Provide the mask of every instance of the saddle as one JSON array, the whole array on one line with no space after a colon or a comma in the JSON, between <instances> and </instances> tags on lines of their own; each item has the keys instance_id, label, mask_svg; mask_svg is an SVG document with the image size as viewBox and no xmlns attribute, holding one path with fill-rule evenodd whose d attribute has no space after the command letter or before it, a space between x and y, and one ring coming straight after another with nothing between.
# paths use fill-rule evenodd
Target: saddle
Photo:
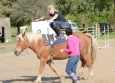
<instances>
[{"instance_id":1,"label":"saddle","mask_svg":"<svg viewBox=\"0 0 115 83\"><path fill-rule=\"evenodd\" d=\"M61 38L57 39L55 38L53 34L52 35L48 34L43 34L44 38L44 44L51 47L50 59L49 59L54 65L53 59L54 55L53 50L54 50L54 46L57 45L67 43L66 37L62 36Z\"/></svg>"},{"instance_id":2,"label":"saddle","mask_svg":"<svg viewBox=\"0 0 115 83\"><path fill-rule=\"evenodd\" d=\"M66 37L64 36L60 37L62 38L56 39L56 37L52 34L43 34L44 38L44 44L48 46L52 46L53 44L53 46L61 44L67 43Z\"/></svg>"}]
</instances>

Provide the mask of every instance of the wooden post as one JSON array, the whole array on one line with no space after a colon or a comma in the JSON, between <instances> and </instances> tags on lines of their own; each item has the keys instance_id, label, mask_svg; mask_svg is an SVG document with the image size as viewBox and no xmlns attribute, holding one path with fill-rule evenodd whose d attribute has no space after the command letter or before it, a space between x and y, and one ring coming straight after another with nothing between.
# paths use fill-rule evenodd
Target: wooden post
<instances>
[{"instance_id":1,"label":"wooden post","mask_svg":"<svg viewBox=\"0 0 115 83\"><path fill-rule=\"evenodd\" d=\"M96 24L97 32L98 38L100 38L100 29L99 24Z\"/></svg>"}]
</instances>

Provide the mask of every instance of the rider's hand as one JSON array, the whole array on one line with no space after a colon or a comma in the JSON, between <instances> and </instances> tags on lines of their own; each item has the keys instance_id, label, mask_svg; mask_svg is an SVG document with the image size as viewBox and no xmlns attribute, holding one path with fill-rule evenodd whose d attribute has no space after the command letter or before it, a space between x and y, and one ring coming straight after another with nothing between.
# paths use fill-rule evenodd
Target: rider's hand
<instances>
[{"instance_id":1,"label":"rider's hand","mask_svg":"<svg viewBox=\"0 0 115 83\"><path fill-rule=\"evenodd\" d=\"M38 20L40 19L36 19L36 20L33 21L35 22L40 21Z\"/></svg>"},{"instance_id":2,"label":"rider's hand","mask_svg":"<svg viewBox=\"0 0 115 83\"><path fill-rule=\"evenodd\" d=\"M47 22L53 22L53 20L47 20Z\"/></svg>"}]
</instances>

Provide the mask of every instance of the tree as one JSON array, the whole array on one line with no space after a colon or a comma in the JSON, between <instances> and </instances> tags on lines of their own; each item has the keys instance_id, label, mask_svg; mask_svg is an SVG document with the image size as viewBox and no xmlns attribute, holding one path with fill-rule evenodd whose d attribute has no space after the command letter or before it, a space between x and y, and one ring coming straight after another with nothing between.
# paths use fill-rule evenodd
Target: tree
<instances>
[{"instance_id":1,"label":"tree","mask_svg":"<svg viewBox=\"0 0 115 83\"><path fill-rule=\"evenodd\" d=\"M26 23L30 23L37 18L41 17L41 16L46 14L47 10L48 9L46 9L48 5L49 5L52 0L17 0L16 4L13 6L13 10L11 16L12 19L11 20L13 25L17 26L19 30L19 27L28 24Z\"/></svg>"},{"instance_id":2,"label":"tree","mask_svg":"<svg viewBox=\"0 0 115 83\"><path fill-rule=\"evenodd\" d=\"M92 0L86 0L88 1L82 0L55 0L58 8L59 10L60 11L61 11L63 15L67 15L68 20L69 19L72 19L72 21L77 21L78 22L77 25L79 22L79 26L83 24L88 25L86 24L90 21L89 18L91 18L93 16L94 17L95 16L94 11L94 7L93 9L94 5L94 4ZM91 12L92 11L94 12Z\"/></svg>"},{"instance_id":3,"label":"tree","mask_svg":"<svg viewBox=\"0 0 115 83\"><path fill-rule=\"evenodd\" d=\"M17 0L1 0L0 3L0 17L10 17L12 10L13 3L14 4Z\"/></svg>"},{"instance_id":4,"label":"tree","mask_svg":"<svg viewBox=\"0 0 115 83\"><path fill-rule=\"evenodd\" d=\"M114 22L115 20L115 0L55 0L56 5L57 3L57 7L62 13L62 14L67 16L67 18L72 19L74 21L78 22L80 26L81 25L85 23L85 25L88 25L93 24L97 22L105 21L109 22L107 21L111 21L112 24L113 22L112 21L113 19L111 18L114 18ZM110 18L111 20L109 20ZM114 23L115 25L115 21Z\"/></svg>"},{"instance_id":5,"label":"tree","mask_svg":"<svg viewBox=\"0 0 115 83\"><path fill-rule=\"evenodd\" d=\"M15 4L13 10L12 14L12 18L15 19L16 22L23 21L23 24L22 25L32 21L37 18L41 16L46 14L47 10L46 9L48 5L50 2L50 0L18 0L16 4L16 6Z\"/></svg>"}]
</instances>

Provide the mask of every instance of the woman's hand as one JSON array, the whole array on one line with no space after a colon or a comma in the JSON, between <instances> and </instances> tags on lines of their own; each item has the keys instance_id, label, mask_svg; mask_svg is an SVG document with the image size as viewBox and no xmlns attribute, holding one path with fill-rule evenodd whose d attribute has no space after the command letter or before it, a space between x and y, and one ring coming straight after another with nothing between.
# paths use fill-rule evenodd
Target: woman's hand
<instances>
[{"instance_id":1,"label":"woman's hand","mask_svg":"<svg viewBox=\"0 0 115 83\"><path fill-rule=\"evenodd\" d=\"M59 50L62 52L64 52L64 49Z\"/></svg>"}]
</instances>

